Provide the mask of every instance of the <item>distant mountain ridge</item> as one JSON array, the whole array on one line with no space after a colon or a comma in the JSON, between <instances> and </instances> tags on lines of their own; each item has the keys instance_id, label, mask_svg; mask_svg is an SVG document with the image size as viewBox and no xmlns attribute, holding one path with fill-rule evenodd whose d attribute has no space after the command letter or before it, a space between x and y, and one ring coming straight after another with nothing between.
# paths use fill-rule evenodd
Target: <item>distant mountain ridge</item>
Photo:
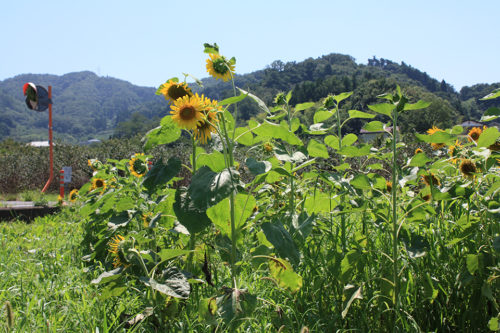
<instances>
[{"instance_id":1,"label":"distant mountain ridge","mask_svg":"<svg viewBox=\"0 0 500 333\"><path fill-rule=\"evenodd\" d=\"M434 105L428 112L406 121L407 128L423 132L430 124L445 126L462 119L478 120L486 109L499 103L495 101L486 102L478 100L499 86L500 84L480 84L462 88L459 93L444 81L438 81L427 74L404 63L398 64L386 59L370 58L367 64L357 64L352 56L332 53L315 59L309 58L300 62L284 62L276 60L264 69L242 75L235 74L235 82L237 86L251 91L271 106L274 96L281 91L293 91L292 104L310 101L317 101L329 94L336 94L346 91L355 91L344 107L351 109L366 109L366 105L377 101L376 95L392 90L397 83L417 97L432 101ZM128 82L110 77L101 77L89 71L81 71L60 76L47 74L24 74L0 81L0 140L10 137L16 140L47 140L47 114L29 111L25 106L22 85L27 81L45 86L52 85L54 105L53 125L56 139L68 142L78 142L91 138L106 138L112 135L120 137L141 133L155 125L157 120L169 113L169 106L161 96L154 95L156 88L136 86ZM230 83L204 78L202 88L192 86L195 91L220 100L233 95ZM244 99L238 107L240 121L245 121L253 117L258 117L259 109L250 99ZM362 124L354 122L350 130L357 131Z\"/></svg>"}]
</instances>

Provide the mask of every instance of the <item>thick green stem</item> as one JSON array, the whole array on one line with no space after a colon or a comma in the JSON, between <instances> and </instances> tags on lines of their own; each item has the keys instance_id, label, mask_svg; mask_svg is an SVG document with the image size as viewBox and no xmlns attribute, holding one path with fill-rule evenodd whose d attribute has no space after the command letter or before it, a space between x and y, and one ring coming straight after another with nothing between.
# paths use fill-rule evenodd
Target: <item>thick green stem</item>
<instances>
[{"instance_id":1,"label":"thick green stem","mask_svg":"<svg viewBox=\"0 0 500 333\"><path fill-rule=\"evenodd\" d=\"M346 251L346 225L345 216L341 211L341 240L342 252L345 253ZM340 111L337 103L335 109L336 110L337 120L337 130L339 146L338 149L340 150L342 147L342 138L340 112ZM345 209L344 208L345 196L343 193L340 198L341 204L341 210ZM341 163L343 163L343 158L341 154Z\"/></svg>"},{"instance_id":2,"label":"thick green stem","mask_svg":"<svg viewBox=\"0 0 500 333\"><path fill-rule=\"evenodd\" d=\"M395 321L398 317L398 311L399 287L400 289L398 274L398 228L397 205L397 141L398 137L397 126L397 121L398 113L397 108L394 110L393 125L392 131L393 133L393 146L392 181L392 236L393 246L392 253L393 267L394 297L393 299L395 308Z\"/></svg>"},{"instance_id":3,"label":"thick green stem","mask_svg":"<svg viewBox=\"0 0 500 333\"><path fill-rule=\"evenodd\" d=\"M188 269L193 271L194 269L193 262L192 264L196 242L196 234L194 233L190 235L190 239L188 245L188 249L192 251L188 255L187 261L187 265ZM192 139L192 174L194 175L196 171L196 142L193 134Z\"/></svg>"}]
</instances>

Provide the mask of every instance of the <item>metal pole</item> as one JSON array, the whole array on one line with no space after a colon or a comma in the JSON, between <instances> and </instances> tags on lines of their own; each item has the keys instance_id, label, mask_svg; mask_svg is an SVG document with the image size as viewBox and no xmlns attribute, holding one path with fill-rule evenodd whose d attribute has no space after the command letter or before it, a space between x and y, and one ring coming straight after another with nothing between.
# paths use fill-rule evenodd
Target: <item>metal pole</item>
<instances>
[{"instance_id":1,"label":"metal pole","mask_svg":"<svg viewBox=\"0 0 500 333\"><path fill-rule=\"evenodd\" d=\"M48 181L47 182L42 190L42 194L46 192L53 179L54 175L53 174L53 148L52 127L52 103L50 103L49 106L49 154L50 168L49 172L50 172ZM52 87L48 85L48 91L49 99L53 98L52 97Z\"/></svg>"},{"instance_id":2,"label":"metal pole","mask_svg":"<svg viewBox=\"0 0 500 333\"><path fill-rule=\"evenodd\" d=\"M62 199L64 199L65 193L65 189L64 184L65 186L64 179L64 171L62 168L60 171L60 188L59 195L60 195Z\"/></svg>"}]
</instances>

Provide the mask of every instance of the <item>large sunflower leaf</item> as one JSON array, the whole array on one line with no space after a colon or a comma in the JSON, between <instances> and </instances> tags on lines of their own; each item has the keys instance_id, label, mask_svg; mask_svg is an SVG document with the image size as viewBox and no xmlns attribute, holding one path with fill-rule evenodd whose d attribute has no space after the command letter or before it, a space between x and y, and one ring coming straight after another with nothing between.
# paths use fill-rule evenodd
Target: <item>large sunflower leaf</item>
<instances>
[{"instance_id":1,"label":"large sunflower leaf","mask_svg":"<svg viewBox=\"0 0 500 333\"><path fill-rule=\"evenodd\" d=\"M202 168L198 169L192 178L191 184L189 187L188 192L193 201L194 205L198 208L204 210L216 204L225 198L228 197L231 192L235 191L236 187L239 183L240 175L238 171L233 168L225 169L218 173L214 172L208 166L203 166Z\"/></svg>"},{"instance_id":2,"label":"large sunflower leaf","mask_svg":"<svg viewBox=\"0 0 500 333\"><path fill-rule=\"evenodd\" d=\"M181 168L181 162L177 157L173 157L168 160L166 165L160 161L156 163L153 167L146 175L143 184L148 190L149 192L153 192L157 189L161 187L165 187L166 183L178 174Z\"/></svg>"},{"instance_id":3,"label":"large sunflower leaf","mask_svg":"<svg viewBox=\"0 0 500 333\"><path fill-rule=\"evenodd\" d=\"M159 145L166 144L176 141L180 137L181 133L180 129L173 121L171 116L165 116L161 121L160 126L153 129L148 132L143 139L143 142L145 139L144 150L147 151Z\"/></svg>"},{"instance_id":4,"label":"large sunflower leaf","mask_svg":"<svg viewBox=\"0 0 500 333\"><path fill-rule=\"evenodd\" d=\"M205 209L201 209L195 206L192 199L189 195L188 190L184 187L180 187L176 192L174 206L173 204L174 211L180 223L192 234L201 231L207 227L212 223L206 214Z\"/></svg>"}]
</instances>

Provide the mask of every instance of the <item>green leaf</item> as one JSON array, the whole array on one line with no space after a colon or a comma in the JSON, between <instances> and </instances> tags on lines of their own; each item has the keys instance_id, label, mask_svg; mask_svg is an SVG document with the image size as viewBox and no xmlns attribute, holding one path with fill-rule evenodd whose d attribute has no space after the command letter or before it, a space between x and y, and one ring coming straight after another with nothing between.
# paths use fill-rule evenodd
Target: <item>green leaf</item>
<instances>
[{"instance_id":1,"label":"green leaf","mask_svg":"<svg viewBox=\"0 0 500 333\"><path fill-rule=\"evenodd\" d=\"M189 187L188 192L195 206L201 209L205 210L209 207L214 205L230 195L230 193L235 191L236 187L239 183L240 176L238 171L233 168L229 169L225 169L219 173L214 172L206 166L199 168L193 176Z\"/></svg>"},{"instance_id":2,"label":"green leaf","mask_svg":"<svg viewBox=\"0 0 500 333\"><path fill-rule=\"evenodd\" d=\"M370 145L364 144L366 145L354 146L345 146L341 148L338 152L338 153L347 157L359 157L368 155L370 153L371 145Z\"/></svg>"},{"instance_id":3,"label":"green leaf","mask_svg":"<svg viewBox=\"0 0 500 333\"><path fill-rule=\"evenodd\" d=\"M349 118L354 119L356 118L371 119L375 117L375 115L360 111L356 110L350 110L348 111L349 115Z\"/></svg>"},{"instance_id":4,"label":"green leaf","mask_svg":"<svg viewBox=\"0 0 500 333\"><path fill-rule=\"evenodd\" d=\"M238 96L234 96L223 100L218 103L221 106L234 104L239 102L247 97L247 94L241 94Z\"/></svg>"},{"instance_id":5,"label":"green leaf","mask_svg":"<svg viewBox=\"0 0 500 333\"><path fill-rule=\"evenodd\" d=\"M500 117L500 108L495 107L491 107L486 110L481 118L481 121L491 121L496 119Z\"/></svg>"},{"instance_id":6,"label":"green leaf","mask_svg":"<svg viewBox=\"0 0 500 333\"><path fill-rule=\"evenodd\" d=\"M325 144L334 149L338 150L339 148L339 140L337 136L329 135L327 136L326 136L324 140Z\"/></svg>"},{"instance_id":7,"label":"green leaf","mask_svg":"<svg viewBox=\"0 0 500 333\"><path fill-rule=\"evenodd\" d=\"M112 297L117 297L121 295L128 289L127 285L118 281L112 281L103 288L100 291L98 298L101 300L105 300Z\"/></svg>"},{"instance_id":8,"label":"green leaf","mask_svg":"<svg viewBox=\"0 0 500 333\"><path fill-rule=\"evenodd\" d=\"M271 113L270 111L264 102L259 98L253 94L250 93L238 87L237 88L241 93L246 95L255 101L256 101L260 109L264 111L268 114L271 115Z\"/></svg>"},{"instance_id":9,"label":"green leaf","mask_svg":"<svg viewBox=\"0 0 500 333\"><path fill-rule=\"evenodd\" d=\"M153 192L159 188L164 188L167 183L180 172L181 166L181 162L177 157L173 157L168 160L166 166L161 160L157 162L153 167L146 175L143 184L148 190L150 193Z\"/></svg>"},{"instance_id":10,"label":"green leaf","mask_svg":"<svg viewBox=\"0 0 500 333\"><path fill-rule=\"evenodd\" d=\"M342 146L350 146L356 142L358 138L355 134L351 133L348 134L342 138Z\"/></svg>"},{"instance_id":11,"label":"green leaf","mask_svg":"<svg viewBox=\"0 0 500 333\"><path fill-rule=\"evenodd\" d=\"M479 255L469 254L466 257L466 265L469 272L472 276L479 268Z\"/></svg>"},{"instance_id":12,"label":"green leaf","mask_svg":"<svg viewBox=\"0 0 500 333\"><path fill-rule=\"evenodd\" d=\"M208 166L212 171L216 172L220 172L225 169L225 165L224 156L220 151L214 150L213 152L209 154L203 153L197 156L197 167Z\"/></svg>"},{"instance_id":13,"label":"green leaf","mask_svg":"<svg viewBox=\"0 0 500 333\"><path fill-rule=\"evenodd\" d=\"M250 157L249 159L248 157L245 163L248 168L252 173L252 174L257 175L269 172L271 170L272 166L271 162L265 161L256 161L254 158Z\"/></svg>"},{"instance_id":14,"label":"green leaf","mask_svg":"<svg viewBox=\"0 0 500 333\"><path fill-rule=\"evenodd\" d=\"M316 157L329 158L329 155L326 147L322 144L313 139L311 139L308 144L307 149L309 156Z\"/></svg>"},{"instance_id":15,"label":"green leaf","mask_svg":"<svg viewBox=\"0 0 500 333\"><path fill-rule=\"evenodd\" d=\"M364 129L369 132L376 132L383 131L384 127L384 125L382 122L378 121L373 121L364 125L363 128Z\"/></svg>"},{"instance_id":16,"label":"green leaf","mask_svg":"<svg viewBox=\"0 0 500 333\"><path fill-rule=\"evenodd\" d=\"M145 140L144 149L145 151L149 151L150 149L155 147L159 145L166 144L176 141L180 137L181 133L180 129L173 121L171 116L165 116L161 121L160 126L153 129L147 132L143 140Z\"/></svg>"},{"instance_id":17,"label":"green leaf","mask_svg":"<svg viewBox=\"0 0 500 333\"><path fill-rule=\"evenodd\" d=\"M352 303L355 299L363 299L362 292L362 287L360 287L355 291L354 291L348 301L341 314L343 319L345 317Z\"/></svg>"},{"instance_id":18,"label":"green leaf","mask_svg":"<svg viewBox=\"0 0 500 333\"><path fill-rule=\"evenodd\" d=\"M342 283L346 283L350 280L353 273L359 260L361 260L362 257L359 251L355 249L354 249L350 251L344 256L344 257L341 262L341 273L339 277L339 278Z\"/></svg>"},{"instance_id":19,"label":"green leaf","mask_svg":"<svg viewBox=\"0 0 500 333\"><path fill-rule=\"evenodd\" d=\"M210 226L211 222L206 213L204 209L200 209L196 206L194 204L185 187L181 187L177 189L175 196L175 201L173 207L178 220L188 230L190 234L193 234L201 231Z\"/></svg>"},{"instance_id":20,"label":"green leaf","mask_svg":"<svg viewBox=\"0 0 500 333\"><path fill-rule=\"evenodd\" d=\"M255 198L251 195L239 193L234 197L235 217L236 239L239 243L242 239L241 231L245 226L247 219L252 215L256 202ZM207 211L208 216L214 224L221 232L224 235L231 239L231 227L230 204L229 198L226 198L214 206L210 207Z\"/></svg>"},{"instance_id":21,"label":"green leaf","mask_svg":"<svg viewBox=\"0 0 500 333\"><path fill-rule=\"evenodd\" d=\"M478 147L488 147L496 142L497 139L500 135L499 130L495 127L489 127L484 130L481 134L477 142Z\"/></svg>"},{"instance_id":22,"label":"green leaf","mask_svg":"<svg viewBox=\"0 0 500 333\"><path fill-rule=\"evenodd\" d=\"M487 100L494 99L500 97L500 88L497 88L491 93L487 95L480 99L481 100Z\"/></svg>"},{"instance_id":23,"label":"green leaf","mask_svg":"<svg viewBox=\"0 0 500 333\"><path fill-rule=\"evenodd\" d=\"M492 331L498 331L499 329L499 321L498 317L492 317L488 322L488 328Z\"/></svg>"},{"instance_id":24,"label":"green leaf","mask_svg":"<svg viewBox=\"0 0 500 333\"><path fill-rule=\"evenodd\" d=\"M413 110L417 110L427 108L432 103L420 100L416 103L412 104L405 104L403 109L404 111Z\"/></svg>"},{"instance_id":25,"label":"green leaf","mask_svg":"<svg viewBox=\"0 0 500 333\"><path fill-rule=\"evenodd\" d=\"M255 134L263 137L267 137L279 139L283 140L287 142L292 145L303 145L302 141L294 134L285 127L280 125L271 123L265 120L260 127L255 128L252 130Z\"/></svg>"},{"instance_id":26,"label":"green leaf","mask_svg":"<svg viewBox=\"0 0 500 333\"><path fill-rule=\"evenodd\" d=\"M337 103L337 104L351 96L354 93L352 92L344 92L334 96L333 97Z\"/></svg>"},{"instance_id":27,"label":"green leaf","mask_svg":"<svg viewBox=\"0 0 500 333\"><path fill-rule=\"evenodd\" d=\"M410 161L408 165L411 166L417 167L421 167L425 165L427 163L433 160L429 158L423 153L419 153L415 155L414 155Z\"/></svg>"},{"instance_id":28,"label":"green leaf","mask_svg":"<svg viewBox=\"0 0 500 333\"><path fill-rule=\"evenodd\" d=\"M313 102L306 102L308 103L303 103L295 105L295 112L297 112L305 110L310 108L314 106L316 104Z\"/></svg>"},{"instance_id":29,"label":"green leaf","mask_svg":"<svg viewBox=\"0 0 500 333\"><path fill-rule=\"evenodd\" d=\"M190 293L190 287L189 283L184 275L178 269L174 267L170 267L165 270L162 275L165 280L161 283L152 278L146 277L140 277L139 280L149 287L163 294L176 298L187 299Z\"/></svg>"},{"instance_id":30,"label":"green leaf","mask_svg":"<svg viewBox=\"0 0 500 333\"><path fill-rule=\"evenodd\" d=\"M268 260L271 275L277 282L280 287L287 288L293 293L297 292L302 286L303 282L302 277L293 271L292 267L289 262L283 259L279 258L273 258Z\"/></svg>"},{"instance_id":31,"label":"green leaf","mask_svg":"<svg viewBox=\"0 0 500 333\"><path fill-rule=\"evenodd\" d=\"M205 298L200 300L199 305L199 317L203 319L207 324L215 324L217 316L216 318L217 309L218 309L216 300L215 296L210 298Z\"/></svg>"},{"instance_id":32,"label":"green leaf","mask_svg":"<svg viewBox=\"0 0 500 333\"><path fill-rule=\"evenodd\" d=\"M235 127L235 123L233 115L227 110L225 110L224 113L223 113L226 125L226 130L227 128L228 133L233 131L234 127Z\"/></svg>"},{"instance_id":33,"label":"green leaf","mask_svg":"<svg viewBox=\"0 0 500 333\"><path fill-rule=\"evenodd\" d=\"M320 110L319 110L315 112L314 117L314 123L321 123L333 116L334 113L330 111Z\"/></svg>"},{"instance_id":34,"label":"green leaf","mask_svg":"<svg viewBox=\"0 0 500 333\"><path fill-rule=\"evenodd\" d=\"M428 143L445 143L456 140L456 135L448 134L450 133L438 131L431 135L420 134L416 133L415 135L419 141L422 141Z\"/></svg>"},{"instance_id":35,"label":"green leaf","mask_svg":"<svg viewBox=\"0 0 500 333\"><path fill-rule=\"evenodd\" d=\"M250 146L254 144L254 137L249 128L245 127L237 127L235 130L235 141L236 141L241 144L246 146Z\"/></svg>"},{"instance_id":36,"label":"green leaf","mask_svg":"<svg viewBox=\"0 0 500 333\"><path fill-rule=\"evenodd\" d=\"M352 179L351 179L349 183L354 187L360 189L369 189L371 188L371 184L369 178L364 174L358 174Z\"/></svg>"},{"instance_id":37,"label":"green leaf","mask_svg":"<svg viewBox=\"0 0 500 333\"><path fill-rule=\"evenodd\" d=\"M204 43L204 53L220 54L219 53L219 48L217 44L218 43L214 43L213 45L208 43Z\"/></svg>"},{"instance_id":38,"label":"green leaf","mask_svg":"<svg viewBox=\"0 0 500 333\"><path fill-rule=\"evenodd\" d=\"M279 223L272 223L266 222L262 224L262 228L267 239L271 243L272 243L278 254L283 258L288 258L294 265L299 263L300 259L300 254L292 238L286 229Z\"/></svg>"},{"instance_id":39,"label":"green leaf","mask_svg":"<svg viewBox=\"0 0 500 333\"><path fill-rule=\"evenodd\" d=\"M190 252L189 250L177 249L171 249L163 248L158 254L158 255L161 259L161 261L166 261L172 259L176 257L183 256L189 254Z\"/></svg>"},{"instance_id":40,"label":"green leaf","mask_svg":"<svg viewBox=\"0 0 500 333\"><path fill-rule=\"evenodd\" d=\"M115 269L114 270L102 273L95 279L91 280L91 284L95 284L106 283L112 281L113 281L119 278L123 270L124 270L123 267L119 267Z\"/></svg>"},{"instance_id":41,"label":"green leaf","mask_svg":"<svg viewBox=\"0 0 500 333\"><path fill-rule=\"evenodd\" d=\"M385 103L381 103L383 104L368 105L368 108L373 111L387 116L391 118L392 120L392 112L395 108L395 106L391 104Z\"/></svg>"}]
</instances>

